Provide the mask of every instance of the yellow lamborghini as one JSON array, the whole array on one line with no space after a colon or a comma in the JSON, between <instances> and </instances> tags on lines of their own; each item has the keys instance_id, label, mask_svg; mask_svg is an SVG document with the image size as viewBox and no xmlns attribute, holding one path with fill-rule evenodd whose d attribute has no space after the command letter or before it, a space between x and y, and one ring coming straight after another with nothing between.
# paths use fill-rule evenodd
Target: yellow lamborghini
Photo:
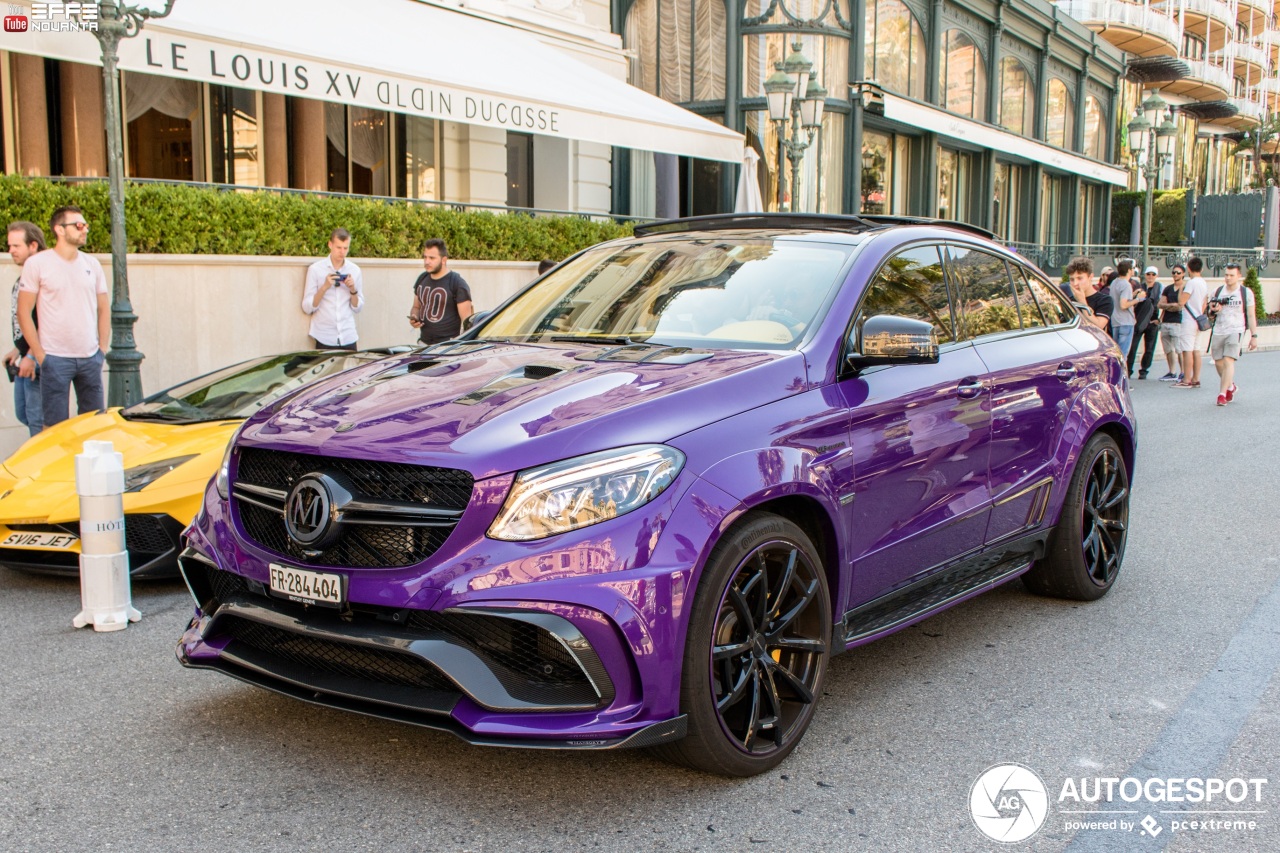
<instances>
[{"instance_id":1,"label":"yellow lamborghini","mask_svg":"<svg viewBox=\"0 0 1280 853\"><path fill-rule=\"evenodd\" d=\"M133 406L71 418L32 437L0 466L0 566L39 573L79 575L79 502L75 486L74 458L86 440L110 441L123 454L125 531L133 578L175 575L180 534L198 512L205 487L218 469L228 441L241 422L261 408L311 382L386 356L388 349L353 352L299 352L254 359L219 370L158 393Z\"/></svg>"}]
</instances>

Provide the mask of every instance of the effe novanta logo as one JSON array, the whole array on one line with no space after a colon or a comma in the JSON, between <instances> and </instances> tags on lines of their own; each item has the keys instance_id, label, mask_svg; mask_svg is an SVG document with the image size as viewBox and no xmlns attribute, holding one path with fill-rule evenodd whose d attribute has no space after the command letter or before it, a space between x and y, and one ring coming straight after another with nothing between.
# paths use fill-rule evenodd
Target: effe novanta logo
<instances>
[{"instance_id":1,"label":"effe novanta logo","mask_svg":"<svg viewBox=\"0 0 1280 853\"><path fill-rule=\"evenodd\" d=\"M18 33L27 32L29 26L29 22L26 15L6 15L4 18L4 31Z\"/></svg>"},{"instance_id":2,"label":"effe novanta logo","mask_svg":"<svg viewBox=\"0 0 1280 853\"><path fill-rule=\"evenodd\" d=\"M1024 841L1037 833L1044 823L1048 813L1048 796L1044 782L1035 772L1020 764L998 764L984 771L971 787L969 805L971 815L976 827L986 836L998 842L1013 843Z\"/></svg>"}]
</instances>

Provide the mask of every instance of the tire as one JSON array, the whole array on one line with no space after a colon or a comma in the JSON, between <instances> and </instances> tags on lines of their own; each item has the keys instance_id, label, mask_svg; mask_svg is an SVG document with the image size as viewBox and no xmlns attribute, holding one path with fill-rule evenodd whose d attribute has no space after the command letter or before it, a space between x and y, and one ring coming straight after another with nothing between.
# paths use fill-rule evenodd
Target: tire
<instances>
[{"instance_id":1,"label":"tire","mask_svg":"<svg viewBox=\"0 0 1280 853\"><path fill-rule=\"evenodd\" d=\"M810 724L825 676L832 628L830 597L823 565L807 535L793 522L772 514L750 513L724 535L712 552L695 595L684 652L680 704L689 724L686 739L653 750L662 758L719 776L752 777L776 766L794 750Z\"/></svg>"},{"instance_id":2,"label":"tire","mask_svg":"<svg viewBox=\"0 0 1280 853\"><path fill-rule=\"evenodd\" d=\"M1049 538L1045 557L1023 576L1024 585L1033 593L1074 600L1090 601L1101 598L1113 585L1121 568L1127 536L1130 498L1128 472L1121 452L1114 439L1103 433L1096 433L1087 442L1074 469L1058 524Z\"/></svg>"}]
</instances>

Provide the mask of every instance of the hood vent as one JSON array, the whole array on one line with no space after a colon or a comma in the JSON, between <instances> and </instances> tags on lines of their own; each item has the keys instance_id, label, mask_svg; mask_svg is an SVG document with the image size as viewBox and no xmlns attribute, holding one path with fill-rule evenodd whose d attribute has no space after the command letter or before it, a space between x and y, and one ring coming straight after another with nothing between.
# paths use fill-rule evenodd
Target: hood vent
<instances>
[{"instance_id":1,"label":"hood vent","mask_svg":"<svg viewBox=\"0 0 1280 853\"><path fill-rule=\"evenodd\" d=\"M547 379L565 372L565 368L550 365L530 364L515 369L492 380L476 390L457 398L454 402L465 405L473 405L499 393Z\"/></svg>"}]
</instances>

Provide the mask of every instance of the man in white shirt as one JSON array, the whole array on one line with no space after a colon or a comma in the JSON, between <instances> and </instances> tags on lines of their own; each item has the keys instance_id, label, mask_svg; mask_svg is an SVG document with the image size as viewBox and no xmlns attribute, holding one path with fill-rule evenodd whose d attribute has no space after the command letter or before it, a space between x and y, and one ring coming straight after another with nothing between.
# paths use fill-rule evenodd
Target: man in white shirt
<instances>
[{"instance_id":1,"label":"man in white shirt","mask_svg":"<svg viewBox=\"0 0 1280 853\"><path fill-rule=\"evenodd\" d=\"M1172 386L1178 388L1200 388L1200 375L1202 363L1202 355L1197 343L1199 328L1195 317L1204 315L1207 295L1207 284L1202 276L1203 264L1201 259L1192 257L1186 264L1191 276L1188 280L1179 299L1179 304L1182 315L1182 332L1179 344L1182 366L1183 379Z\"/></svg>"},{"instance_id":2,"label":"man in white shirt","mask_svg":"<svg viewBox=\"0 0 1280 853\"><path fill-rule=\"evenodd\" d=\"M1244 347L1250 352L1257 348L1256 307L1252 291L1242 286L1240 266L1231 262L1224 270L1224 283L1209 301L1208 310L1214 321L1210 342L1211 353L1220 379L1220 391L1216 401L1218 406L1223 406L1233 401L1238 389L1233 380L1235 365Z\"/></svg>"},{"instance_id":3,"label":"man in white shirt","mask_svg":"<svg viewBox=\"0 0 1280 853\"><path fill-rule=\"evenodd\" d=\"M302 306L303 312L311 316L309 332L317 349L334 349L355 350L358 336L355 315L362 310L364 303L361 271L357 265L347 259L351 237L346 228L333 229L328 243L329 253L328 257L315 262L308 268Z\"/></svg>"}]
</instances>

